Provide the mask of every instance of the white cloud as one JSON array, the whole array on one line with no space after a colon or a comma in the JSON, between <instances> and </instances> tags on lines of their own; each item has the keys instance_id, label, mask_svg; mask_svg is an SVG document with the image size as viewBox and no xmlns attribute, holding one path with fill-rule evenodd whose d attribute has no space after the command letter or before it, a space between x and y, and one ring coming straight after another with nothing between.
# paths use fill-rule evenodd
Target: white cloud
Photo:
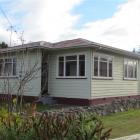
<instances>
[{"instance_id":1,"label":"white cloud","mask_svg":"<svg viewBox=\"0 0 140 140\"><path fill-rule=\"evenodd\" d=\"M123 4L118 7L118 11L113 15L113 17L103 20L98 20L100 21L86 23L82 29L75 32L79 35L78 36L95 41L101 43L128 50L132 50L134 46L135 47L139 47L137 46L140 45L140 17L139 19L140 11L140 0L129 0L124 4Z\"/></svg>"},{"instance_id":2,"label":"white cloud","mask_svg":"<svg viewBox=\"0 0 140 140\"><path fill-rule=\"evenodd\" d=\"M24 16L22 18L18 19L17 23L21 23L25 30L25 38L29 41L45 40L48 41L56 41L68 38L72 36L73 38L72 29L73 31L73 27L78 19L79 19L80 15L73 15L71 14L71 10L77 5L81 3L83 0L37 0L24 0L16 2L15 1L16 9L12 12L16 14L17 13L20 11L24 12Z\"/></svg>"},{"instance_id":3,"label":"white cloud","mask_svg":"<svg viewBox=\"0 0 140 140\"><path fill-rule=\"evenodd\" d=\"M24 37L27 42L32 41L44 40L47 41L54 41L63 40L75 36L72 32L73 28L73 27L78 19L79 19L80 15L72 15L71 12L74 7L80 4L83 0L33 0L16 0L9 3L7 3L8 15L10 15L10 20L12 17L12 23L17 26L20 27L20 26L23 28L24 32ZM9 25L8 26L6 23L6 27L2 27L2 25L5 25L0 23L0 37ZM16 35L12 36L12 37L14 41L18 39L17 38ZM9 39L9 35L7 34L6 33L7 38L5 39L6 41ZM3 20L1 21L5 21L5 19L1 16L0 16ZM4 38L0 39L1 40L3 40L3 39Z\"/></svg>"},{"instance_id":4,"label":"white cloud","mask_svg":"<svg viewBox=\"0 0 140 140\"><path fill-rule=\"evenodd\" d=\"M124 49L131 50L139 45L140 45L140 38L139 40L140 32L140 17L139 19L140 11L140 0L129 0L123 4L119 6L117 10L112 17L106 19L95 21L91 21L82 26L82 28L76 30L74 27L79 19L81 15L73 15L71 12L76 6L81 4L85 0L15 0L8 4L9 9L8 13L12 19L13 23L22 27L25 31L24 35L27 42L32 41L44 40L52 42L79 37L91 40L96 42L105 44ZM2 26L4 21L1 17L0 24L0 38L9 40L9 32L5 31L5 26ZM13 38L17 38L14 34Z\"/></svg>"}]
</instances>

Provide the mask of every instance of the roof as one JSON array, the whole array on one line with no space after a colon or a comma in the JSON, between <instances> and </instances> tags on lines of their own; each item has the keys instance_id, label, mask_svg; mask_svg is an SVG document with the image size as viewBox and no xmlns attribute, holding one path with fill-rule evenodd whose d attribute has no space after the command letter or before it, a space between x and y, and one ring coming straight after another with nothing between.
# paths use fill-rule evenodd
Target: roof
<instances>
[{"instance_id":1,"label":"roof","mask_svg":"<svg viewBox=\"0 0 140 140\"><path fill-rule=\"evenodd\" d=\"M47 48L45 49L49 48L47 49L52 48L52 46L53 44L49 42L41 41L37 41L39 42L34 42L22 45L15 46L2 49L0 49L0 53L11 52L21 50L27 49L40 48L40 49L43 48Z\"/></svg>"},{"instance_id":2,"label":"roof","mask_svg":"<svg viewBox=\"0 0 140 140\"><path fill-rule=\"evenodd\" d=\"M85 45L83 46L89 45L93 42L90 41L85 39L77 38L79 39L67 40L59 42L53 43L53 47L56 48L65 48L77 46L78 47Z\"/></svg>"},{"instance_id":3,"label":"roof","mask_svg":"<svg viewBox=\"0 0 140 140\"><path fill-rule=\"evenodd\" d=\"M102 50L111 52L123 55L130 57L136 58L140 59L140 54L135 53L121 49L120 49L110 46L98 43L84 39L80 38L77 39L67 40L54 43L47 42L43 41L35 42L22 45L11 47L6 48L4 49L0 49L0 53L10 52L26 49L36 49L34 48L45 49L51 50L60 49L65 49L76 48L80 48L84 47L85 49L85 47L94 48L98 50Z\"/></svg>"}]
</instances>

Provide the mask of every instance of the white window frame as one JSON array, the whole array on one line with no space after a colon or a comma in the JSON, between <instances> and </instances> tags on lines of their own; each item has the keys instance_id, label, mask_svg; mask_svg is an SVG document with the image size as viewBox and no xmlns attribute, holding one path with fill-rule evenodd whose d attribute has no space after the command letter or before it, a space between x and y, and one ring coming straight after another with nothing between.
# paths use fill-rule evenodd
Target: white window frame
<instances>
[{"instance_id":1,"label":"white window frame","mask_svg":"<svg viewBox=\"0 0 140 140\"><path fill-rule=\"evenodd\" d=\"M67 79L77 79L75 78L80 79L85 79L87 74L86 71L86 56L88 56L84 53L68 53L70 54L66 54L58 55L57 58L57 70L56 75L57 73L56 78L59 78L62 79L60 78L64 79L62 78ZM77 72L76 76L68 76L64 75L66 74L66 56L77 56ZM79 76L79 55L84 55L85 57L85 76ZM65 76L59 76L59 57L64 57L64 68L63 75Z\"/></svg>"},{"instance_id":2,"label":"white window frame","mask_svg":"<svg viewBox=\"0 0 140 140\"><path fill-rule=\"evenodd\" d=\"M103 54L99 53L95 53L94 55L93 53L93 60L92 58L93 62L93 73L92 71L93 76L91 76L95 79L111 79L109 80L113 79L113 74L114 76L113 71L114 61L114 57L110 55ZM99 76L100 74L100 63L99 65L100 61L98 61L98 76L94 76L94 57L98 57L98 59L103 58L107 59L107 77L103 76ZM112 61L112 77L109 77L109 59L113 60Z\"/></svg>"},{"instance_id":3,"label":"white window frame","mask_svg":"<svg viewBox=\"0 0 140 140\"><path fill-rule=\"evenodd\" d=\"M13 66L15 62L13 61L14 59L18 60L14 57L2 57L4 58L0 58L0 60L3 60L2 73L2 75L0 75L0 78L5 78L12 77L10 78L14 77L17 77L17 72L16 70L16 75L13 75ZM4 75L5 63L6 58L7 59L12 59L12 63L11 61L12 65L12 75ZM17 62L16 60L16 64L17 66ZM16 69L17 71L17 67L16 65Z\"/></svg>"},{"instance_id":4,"label":"white window frame","mask_svg":"<svg viewBox=\"0 0 140 140\"><path fill-rule=\"evenodd\" d=\"M126 58L124 58L123 71L123 76L124 78L122 79L127 80L138 80L138 60L134 59ZM125 77L125 61L131 61L136 62L137 70L136 68L137 72L136 73L137 77L136 78L132 77L134 78L128 77L128 65L127 68L127 77ZM133 68L133 75L134 73L134 66Z\"/></svg>"}]
</instances>

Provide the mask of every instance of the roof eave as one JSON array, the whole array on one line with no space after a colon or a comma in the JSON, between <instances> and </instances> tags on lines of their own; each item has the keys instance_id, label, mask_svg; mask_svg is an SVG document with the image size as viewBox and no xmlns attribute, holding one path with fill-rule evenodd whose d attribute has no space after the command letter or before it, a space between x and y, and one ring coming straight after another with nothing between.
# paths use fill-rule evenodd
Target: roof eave
<instances>
[{"instance_id":1,"label":"roof eave","mask_svg":"<svg viewBox=\"0 0 140 140\"><path fill-rule=\"evenodd\" d=\"M84 48L88 48L86 47L90 48L94 48L100 50L111 52L117 54L119 54L125 56L134 58L139 59L140 59L140 55L136 53L131 52L124 50L116 48L115 48L108 46L100 44L92 43L90 44L77 46L73 46L60 48L53 48L53 47L49 49L52 50L62 50L73 49Z\"/></svg>"},{"instance_id":2,"label":"roof eave","mask_svg":"<svg viewBox=\"0 0 140 140\"><path fill-rule=\"evenodd\" d=\"M91 46L95 48L95 47L100 50L108 51L113 53L123 55L129 57L140 59L140 54L135 53L120 49L111 47L109 46L104 45L100 44L91 44Z\"/></svg>"}]
</instances>

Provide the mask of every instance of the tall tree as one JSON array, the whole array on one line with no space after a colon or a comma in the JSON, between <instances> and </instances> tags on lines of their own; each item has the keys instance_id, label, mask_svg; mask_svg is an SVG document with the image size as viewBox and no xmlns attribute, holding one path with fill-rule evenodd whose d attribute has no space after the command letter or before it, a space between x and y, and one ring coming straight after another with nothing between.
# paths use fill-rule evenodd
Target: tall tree
<instances>
[{"instance_id":1,"label":"tall tree","mask_svg":"<svg viewBox=\"0 0 140 140\"><path fill-rule=\"evenodd\" d=\"M5 42L1 42L0 44L0 48L7 48L8 46Z\"/></svg>"}]
</instances>

